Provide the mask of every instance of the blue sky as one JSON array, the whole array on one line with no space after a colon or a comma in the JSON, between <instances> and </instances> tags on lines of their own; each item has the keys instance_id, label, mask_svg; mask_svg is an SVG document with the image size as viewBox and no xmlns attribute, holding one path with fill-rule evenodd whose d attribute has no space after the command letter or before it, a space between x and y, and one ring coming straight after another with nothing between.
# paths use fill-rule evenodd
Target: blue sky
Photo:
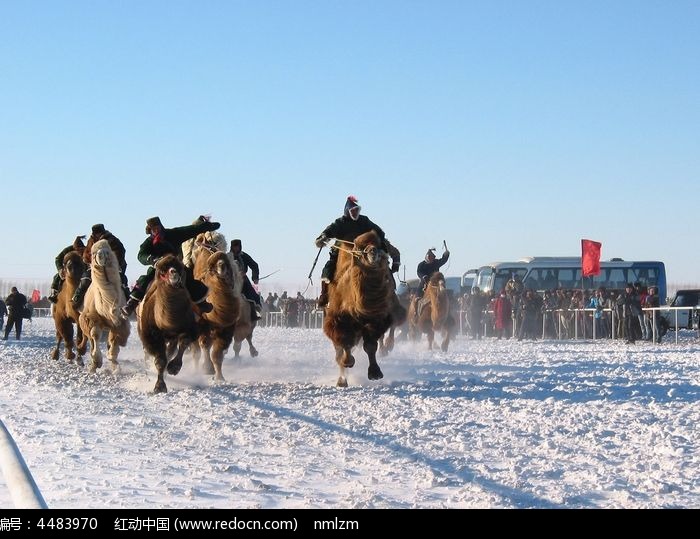
<instances>
[{"instance_id":1,"label":"blue sky","mask_svg":"<svg viewBox=\"0 0 700 539\"><path fill-rule=\"evenodd\" d=\"M601 241L603 258L665 260L669 282L700 283L700 254L697 244L700 155L700 4L696 1L483 1L166 1L0 1L0 171L4 228L0 261L0 278L52 278L54 256L78 234L88 234L93 223L101 222L125 242L131 283L145 270L136 259L147 216L159 215L166 226L185 225L201 213L211 214L229 240L237 236L265 273L281 269L267 284L302 290L317 251L312 241L342 210L346 196L352 193L400 251L410 278L427 249L447 241L453 256L445 272L450 275L496 260L579 254L581 237ZM316 285L327 253L323 253L313 277Z\"/></svg>"}]
</instances>

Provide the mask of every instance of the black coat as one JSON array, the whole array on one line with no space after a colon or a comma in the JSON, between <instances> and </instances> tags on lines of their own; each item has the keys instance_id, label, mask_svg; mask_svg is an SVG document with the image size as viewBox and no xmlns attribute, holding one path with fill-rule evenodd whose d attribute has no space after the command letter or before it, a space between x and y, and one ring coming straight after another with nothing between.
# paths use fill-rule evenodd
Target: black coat
<instances>
[{"instance_id":1,"label":"black coat","mask_svg":"<svg viewBox=\"0 0 700 539\"><path fill-rule=\"evenodd\" d=\"M385 234L381 228L364 215L360 215L356 221L346 216L342 216L326 227L322 234L329 238L334 238L347 241L353 241L360 235L373 230L377 233L386 251L388 250L385 244Z\"/></svg>"},{"instance_id":2,"label":"black coat","mask_svg":"<svg viewBox=\"0 0 700 539\"><path fill-rule=\"evenodd\" d=\"M616 304L623 307L623 316L627 317L629 316L636 317L642 314L641 304L639 296L633 292L629 293L625 291L618 298Z\"/></svg>"},{"instance_id":3,"label":"black coat","mask_svg":"<svg viewBox=\"0 0 700 539\"><path fill-rule=\"evenodd\" d=\"M62 268L65 255L70 252L75 250L73 246L74 245L70 245L65 248L56 256L55 261L55 266L59 272Z\"/></svg>"},{"instance_id":4,"label":"black coat","mask_svg":"<svg viewBox=\"0 0 700 539\"><path fill-rule=\"evenodd\" d=\"M141 245L137 257L140 262L147 266L152 265L160 258L168 254L173 254L182 260L182 244L187 240L195 237L201 233L215 230L219 228L219 223L209 222L204 222L200 224L178 227L167 229L163 229L158 242L154 236L149 236Z\"/></svg>"},{"instance_id":5,"label":"black coat","mask_svg":"<svg viewBox=\"0 0 700 539\"><path fill-rule=\"evenodd\" d=\"M98 237L91 235L87 242L86 247L83 253L83 260L88 267L91 263L91 249L96 242L102 239L106 240L117 259L122 273L126 270L127 265L125 257L125 247L121 241L109 231L106 231Z\"/></svg>"},{"instance_id":6,"label":"black coat","mask_svg":"<svg viewBox=\"0 0 700 539\"><path fill-rule=\"evenodd\" d=\"M240 269L243 274L247 274L249 267L252 271L252 275L251 280L254 282L259 280L259 267L257 263L253 260L251 256L244 252L241 252L237 255L233 255L234 260L239 264Z\"/></svg>"},{"instance_id":7,"label":"black coat","mask_svg":"<svg viewBox=\"0 0 700 539\"><path fill-rule=\"evenodd\" d=\"M432 274L436 272L448 261L449 257L449 252L445 252L441 258L433 260L432 262L424 261L420 262L417 267L417 274L420 280L424 283Z\"/></svg>"},{"instance_id":8,"label":"black coat","mask_svg":"<svg viewBox=\"0 0 700 539\"><path fill-rule=\"evenodd\" d=\"M27 299L25 295L18 292L12 292L7 297L5 302L8 310L9 314L17 316L21 318L23 314L23 310L27 303Z\"/></svg>"}]
</instances>

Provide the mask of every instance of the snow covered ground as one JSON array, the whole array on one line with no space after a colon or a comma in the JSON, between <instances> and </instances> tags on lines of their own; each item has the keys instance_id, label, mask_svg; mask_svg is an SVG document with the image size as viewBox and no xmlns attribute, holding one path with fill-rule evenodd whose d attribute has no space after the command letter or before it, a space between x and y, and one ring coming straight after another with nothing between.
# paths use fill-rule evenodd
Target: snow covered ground
<instances>
[{"instance_id":1,"label":"snow covered ground","mask_svg":"<svg viewBox=\"0 0 700 539\"><path fill-rule=\"evenodd\" d=\"M115 378L105 365L96 375L48 356L54 339L51 319L38 319L26 324L23 340L0 343L0 415L16 441L50 508L401 508L700 507L700 343L688 331L679 343L625 345L618 342L519 342L457 338L448 353L426 351L424 343L400 343L388 357L379 359L385 376L379 383L366 380L367 360L360 349L346 389L334 388L337 372L330 343L320 330L258 328L254 338L261 355L236 362L227 355L224 374L228 382L214 386L187 361L178 377L167 376L168 394L151 395L156 376L146 364L135 327L121 357L122 372ZM0 476L0 507L13 507L6 486Z\"/></svg>"}]
</instances>

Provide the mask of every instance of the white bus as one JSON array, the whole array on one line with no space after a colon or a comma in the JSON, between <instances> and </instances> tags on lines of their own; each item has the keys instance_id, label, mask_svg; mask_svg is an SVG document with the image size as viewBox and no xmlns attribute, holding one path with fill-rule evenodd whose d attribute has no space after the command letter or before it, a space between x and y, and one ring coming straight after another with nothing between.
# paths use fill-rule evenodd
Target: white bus
<instances>
[{"instance_id":1,"label":"white bus","mask_svg":"<svg viewBox=\"0 0 700 539\"><path fill-rule=\"evenodd\" d=\"M503 289L510 278L519 275L525 288L531 288L537 291L557 289L585 289L594 290L601 286L609 290L623 290L626 284L639 282L643 286L657 286L660 301L665 304L667 291L665 265L661 261L627 261L617 258L600 262L601 275L582 278L581 257L527 257L514 262L499 262L479 267L473 286L486 293L497 292Z\"/></svg>"}]
</instances>

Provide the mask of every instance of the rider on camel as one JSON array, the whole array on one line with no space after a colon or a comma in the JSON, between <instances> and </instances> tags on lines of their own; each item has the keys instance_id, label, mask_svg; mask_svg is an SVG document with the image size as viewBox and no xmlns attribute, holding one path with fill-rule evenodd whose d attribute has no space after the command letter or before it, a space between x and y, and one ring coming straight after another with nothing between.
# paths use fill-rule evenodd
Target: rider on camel
<instances>
[{"instance_id":1,"label":"rider on camel","mask_svg":"<svg viewBox=\"0 0 700 539\"><path fill-rule=\"evenodd\" d=\"M237 263L244 278L242 293L247 300L251 301L256 305L251 317L255 320L259 320L262 309L260 294L255 290L253 284L257 285L259 281L259 267L256 261L247 253L242 251L242 243L240 239L233 239L230 244L230 254L232 259ZM249 268L253 272L250 280L247 274Z\"/></svg>"},{"instance_id":2,"label":"rider on camel","mask_svg":"<svg viewBox=\"0 0 700 539\"><path fill-rule=\"evenodd\" d=\"M72 244L64 248L55 258L55 264L57 271L53 278L51 286L51 292L47 299L52 303L57 303L59 293L62 287L64 280L64 275L63 262L66 254L73 251L77 252L82 258L85 248L85 244L83 243L84 235L80 236L77 236Z\"/></svg>"},{"instance_id":3,"label":"rider on camel","mask_svg":"<svg viewBox=\"0 0 700 539\"><path fill-rule=\"evenodd\" d=\"M149 267L147 273L140 277L131 291L127 304L122 308L122 316L128 318L134 311L144 296L148 286L155 276L154 264L165 255L172 254L182 259L182 243L204 232L217 230L221 224L217 222L210 222L202 217L200 224L170 228L164 228L158 216L147 219L146 224L146 232L148 236L141 245L137 257L140 262ZM211 304L206 302L207 288L201 281L195 279L191 268L187 268L186 288L200 313L210 312L213 308Z\"/></svg>"},{"instance_id":4,"label":"rider on camel","mask_svg":"<svg viewBox=\"0 0 700 539\"><path fill-rule=\"evenodd\" d=\"M91 251L94 244L98 241L105 239L114 253L119 265L121 284L126 298L129 298L129 290L128 281L125 272L127 265L125 257L125 248L122 242L115 236L110 231L106 230L103 224L99 223L92 226L91 233L86 245L82 256L86 266L85 271L76 290L71 300L75 307L79 308L83 301L84 296L91 283L91 267L92 255Z\"/></svg>"},{"instance_id":5,"label":"rider on camel","mask_svg":"<svg viewBox=\"0 0 700 539\"><path fill-rule=\"evenodd\" d=\"M326 227L322 233L315 239L315 244L319 249L326 245L332 238L352 243L361 234L374 230L378 235L382 243L382 249L392 257L391 273L398 272L400 265L400 252L386 240L383 230L366 216L360 214L361 208L356 197L351 195L347 197L342 216ZM328 284L334 279L338 256L338 249L330 248L330 258L323 268L321 276L321 293L318 299L318 308L324 308L328 302Z\"/></svg>"}]
</instances>

